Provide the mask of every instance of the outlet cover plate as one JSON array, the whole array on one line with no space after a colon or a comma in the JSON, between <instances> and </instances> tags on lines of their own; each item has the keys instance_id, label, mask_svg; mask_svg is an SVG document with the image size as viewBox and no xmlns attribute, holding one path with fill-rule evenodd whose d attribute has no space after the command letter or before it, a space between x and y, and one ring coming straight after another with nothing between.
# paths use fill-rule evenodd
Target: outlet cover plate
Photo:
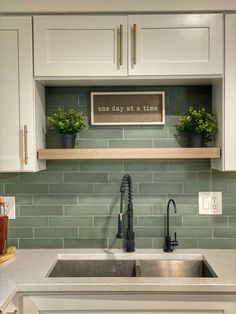
<instances>
[{"instance_id":1,"label":"outlet cover plate","mask_svg":"<svg viewBox=\"0 0 236 314\"><path fill-rule=\"evenodd\" d=\"M222 215L222 192L199 192L198 196L199 202L199 215Z\"/></svg>"},{"instance_id":2,"label":"outlet cover plate","mask_svg":"<svg viewBox=\"0 0 236 314\"><path fill-rule=\"evenodd\" d=\"M8 215L9 219L15 219L15 196L4 196L5 204L5 213Z\"/></svg>"}]
</instances>

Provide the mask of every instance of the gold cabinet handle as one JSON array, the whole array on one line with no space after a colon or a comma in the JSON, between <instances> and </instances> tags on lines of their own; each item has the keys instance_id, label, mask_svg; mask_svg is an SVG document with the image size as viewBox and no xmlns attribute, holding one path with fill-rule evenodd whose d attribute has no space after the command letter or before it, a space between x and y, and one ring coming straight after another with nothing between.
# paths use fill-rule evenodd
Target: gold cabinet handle
<instances>
[{"instance_id":1,"label":"gold cabinet handle","mask_svg":"<svg viewBox=\"0 0 236 314\"><path fill-rule=\"evenodd\" d=\"M27 125L24 125L23 135L24 139L24 164L27 165L28 163L28 130Z\"/></svg>"},{"instance_id":2,"label":"gold cabinet handle","mask_svg":"<svg viewBox=\"0 0 236 314\"><path fill-rule=\"evenodd\" d=\"M136 65L137 62L136 55L137 38L137 24L133 24L133 27L131 29L131 59L132 59L131 61L132 65Z\"/></svg>"},{"instance_id":3,"label":"gold cabinet handle","mask_svg":"<svg viewBox=\"0 0 236 314\"><path fill-rule=\"evenodd\" d=\"M123 65L123 24L122 26L121 24L117 30L117 61L118 67Z\"/></svg>"},{"instance_id":4,"label":"gold cabinet handle","mask_svg":"<svg viewBox=\"0 0 236 314\"><path fill-rule=\"evenodd\" d=\"M17 314L17 310L12 311L14 312L8 312L5 314Z\"/></svg>"}]
</instances>

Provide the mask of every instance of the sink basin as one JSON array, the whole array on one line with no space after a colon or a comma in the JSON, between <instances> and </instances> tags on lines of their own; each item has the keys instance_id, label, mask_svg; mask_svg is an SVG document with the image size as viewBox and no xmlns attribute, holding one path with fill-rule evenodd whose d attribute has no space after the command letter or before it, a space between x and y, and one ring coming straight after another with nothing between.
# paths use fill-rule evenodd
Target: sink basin
<instances>
[{"instance_id":1,"label":"sink basin","mask_svg":"<svg viewBox=\"0 0 236 314\"><path fill-rule=\"evenodd\" d=\"M130 260L73 260L59 259L49 273L47 277L217 277L215 273L209 265L204 259L185 259L152 259Z\"/></svg>"},{"instance_id":2,"label":"sink basin","mask_svg":"<svg viewBox=\"0 0 236 314\"><path fill-rule=\"evenodd\" d=\"M142 277L217 277L213 270L210 267L206 261L202 260L198 260L176 259L161 259L157 260L140 260L141 274Z\"/></svg>"},{"instance_id":3,"label":"sink basin","mask_svg":"<svg viewBox=\"0 0 236 314\"><path fill-rule=\"evenodd\" d=\"M136 269L134 260L58 260L50 273L47 277L136 277Z\"/></svg>"}]
</instances>

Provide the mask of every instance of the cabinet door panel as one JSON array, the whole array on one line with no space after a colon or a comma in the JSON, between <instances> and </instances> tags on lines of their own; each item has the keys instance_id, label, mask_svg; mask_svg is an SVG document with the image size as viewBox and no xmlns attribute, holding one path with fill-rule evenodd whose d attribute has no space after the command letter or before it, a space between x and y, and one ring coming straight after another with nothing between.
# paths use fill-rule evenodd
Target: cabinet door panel
<instances>
[{"instance_id":1,"label":"cabinet door panel","mask_svg":"<svg viewBox=\"0 0 236 314\"><path fill-rule=\"evenodd\" d=\"M23 304L24 314L36 314L40 313L44 314L55 313L83 313L85 312L89 314L108 313L117 314L121 313L128 314L133 314L138 313L142 314L146 313L153 314L172 314L176 313L181 314L231 314L235 313L235 304L230 300L224 300L224 296L218 298L220 299L216 301L216 296L202 296L176 295L154 294L146 295L142 294L138 295L130 294L121 295L109 294L90 295L80 294L76 295L63 294L59 295L45 295L23 296Z\"/></svg>"},{"instance_id":2,"label":"cabinet door panel","mask_svg":"<svg viewBox=\"0 0 236 314\"><path fill-rule=\"evenodd\" d=\"M104 76L113 75L118 76L127 74L127 61L126 50L127 52L126 41L127 17L119 16L74 16L60 17L56 16L44 17L34 17L34 36L35 58L35 76ZM119 59L120 53L124 59L121 65ZM120 24L124 30L120 34Z\"/></svg>"},{"instance_id":3,"label":"cabinet door panel","mask_svg":"<svg viewBox=\"0 0 236 314\"><path fill-rule=\"evenodd\" d=\"M32 36L31 27L31 21L30 17L0 17L0 81L0 115L2 119L0 126L1 143L0 164L0 171L19 171L24 169L23 128L26 124L30 130L32 128L33 106L32 67L32 57L31 40ZM33 138L32 134L28 136L29 145L32 144ZM30 158L27 167L31 167L32 158Z\"/></svg>"},{"instance_id":4,"label":"cabinet door panel","mask_svg":"<svg viewBox=\"0 0 236 314\"><path fill-rule=\"evenodd\" d=\"M223 24L222 15L206 14L181 14L179 15L149 15L129 16L130 55L129 60L133 58L132 54L136 54L136 64L130 64L129 70L129 74L134 75L203 75L222 74L223 28ZM131 32L135 24L136 26L136 33Z\"/></svg>"}]
</instances>

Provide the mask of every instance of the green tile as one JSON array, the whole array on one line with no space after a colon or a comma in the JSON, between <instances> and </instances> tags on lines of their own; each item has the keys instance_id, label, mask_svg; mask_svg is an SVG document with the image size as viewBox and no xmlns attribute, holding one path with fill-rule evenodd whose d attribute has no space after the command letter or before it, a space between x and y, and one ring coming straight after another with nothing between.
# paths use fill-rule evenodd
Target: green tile
<instances>
[{"instance_id":1,"label":"green tile","mask_svg":"<svg viewBox=\"0 0 236 314\"><path fill-rule=\"evenodd\" d=\"M182 183L187 182L185 183L197 182L198 176L197 172L155 172L153 175L153 182L180 182Z\"/></svg>"},{"instance_id":2,"label":"green tile","mask_svg":"<svg viewBox=\"0 0 236 314\"><path fill-rule=\"evenodd\" d=\"M235 205L236 203L236 193L224 193L223 198L223 203L224 207L226 205Z\"/></svg>"},{"instance_id":3,"label":"green tile","mask_svg":"<svg viewBox=\"0 0 236 314\"><path fill-rule=\"evenodd\" d=\"M216 249L236 249L236 243L235 239L233 239L227 238L229 239L215 238L210 239L208 238L201 238L203 239L199 239L199 248L206 248L211 249L209 248Z\"/></svg>"},{"instance_id":4,"label":"green tile","mask_svg":"<svg viewBox=\"0 0 236 314\"><path fill-rule=\"evenodd\" d=\"M160 139L154 140L154 144L153 145L154 148L166 148L181 147L185 147L187 146L186 141L186 139L180 138L182 139L177 139L169 138L167 139Z\"/></svg>"},{"instance_id":5,"label":"green tile","mask_svg":"<svg viewBox=\"0 0 236 314\"><path fill-rule=\"evenodd\" d=\"M68 184L50 184L50 193L86 193L92 193L93 191L93 185L91 184L86 184L82 183L72 184L66 183Z\"/></svg>"},{"instance_id":6,"label":"green tile","mask_svg":"<svg viewBox=\"0 0 236 314\"><path fill-rule=\"evenodd\" d=\"M213 228L213 236L219 238L236 238L236 228Z\"/></svg>"},{"instance_id":7,"label":"green tile","mask_svg":"<svg viewBox=\"0 0 236 314\"><path fill-rule=\"evenodd\" d=\"M162 193L181 193L182 191L182 184L178 183L141 183L139 186L139 191L141 194L145 194Z\"/></svg>"},{"instance_id":8,"label":"green tile","mask_svg":"<svg viewBox=\"0 0 236 314\"><path fill-rule=\"evenodd\" d=\"M83 131L80 135L80 138L83 139L89 138L90 139L105 139L118 138L118 139L123 137L123 131L121 127L120 128L104 127L93 127Z\"/></svg>"},{"instance_id":9,"label":"green tile","mask_svg":"<svg viewBox=\"0 0 236 314\"><path fill-rule=\"evenodd\" d=\"M19 181L19 174L15 173L0 173L0 183L18 183Z\"/></svg>"},{"instance_id":10,"label":"green tile","mask_svg":"<svg viewBox=\"0 0 236 314\"><path fill-rule=\"evenodd\" d=\"M163 216L148 216L150 217L142 216L144 217L139 216L138 219L138 225L146 227L147 226L162 226L164 227L166 223L165 217ZM170 221L170 225L173 226L182 226L182 217L180 216L171 216Z\"/></svg>"},{"instance_id":11,"label":"green tile","mask_svg":"<svg viewBox=\"0 0 236 314\"><path fill-rule=\"evenodd\" d=\"M124 166L124 170L129 172L132 171L141 171L146 172L162 171L166 171L167 169L168 162L163 160L159 160L155 161L151 160L143 161L131 160L133 161L125 161Z\"/></svg>"},{"instance_id":12,"label":"green tile","mask_svg":"<svg viewBox=\"0 0 236 314\"><path fill-rule=\"evenodd\" d=\"M33 228L9 228L9 238L32 238L33 236Z\"/></svg>"},{"instance_id":13,"label":"green tile","mask_svg":"<svg viewBox=\"0 0 236 314\"><path fill-rule=\"evenodd\" d=\"M95 139L97 140L83 139L79 138L76 142L76 147L81 148L109 148L109 139L105 140Z\"/></svg>"},{"instance_id":14,"label":"green tile","mask_svg":"<svg viewBox=\"0 0 236 314\"><path fill-rule=\"evenodd\" d=\"M164 227L136 227L134 230L136 238L137 237L163 237L164 239Z\"/></svg>"},{"instance_id":15,"label":"green tile","mask_svg":"<svg viewBox=\"0 0 236 314\"><path fill-rule=\"evenodd\" d=\"M236 206L234 205L224 205L222 209L223 214L226 215L234 216L235 215L236 217Z\"/></svg>"},{"instance_id":16,"label":"green tile","mask_svg":"<svg viewBox=\"0 0 236 314\"><path fill-rule=\"evenodd\" d=\"M109 140L109 148L148 148L152 147L152 140L142 140L138 139L136 140Z\"/></svg>"},{"instance_id":17,"label":"green tile","mask_svg":"<svg viewBox=\"0 0 236 314\"><path fill-rule=\"evenodd\" d=\"M60 161L50 160L51 161L47 161L46 165L47 167L47 171L78 171L78 167L79 163L78 161L63 161L65 160Z\"/></svg>"},{"instance_id":18,"label":"green tile","mask_svg":"<svg viewBox=\"0 0 236 314\"><path fill-rule=\"evenodd\" d=\"M93 217L82 216L80 217L70 217L66 216L68 217L50 217L49 220L49 226L63 226L67 227L72 226L76 227L83 226L93 226Z\"/></svg>"},{"instance_id":19,"label":"green tile","mask_svg":"<svg viewBox=\"0 0 236 314\"><path fill-rule=\"evenodd\" d=\"M117 196L111 196L110 194L104 195L92 195L92 194L88 196L80 195L78 197L78 204L82 205L83 204L88 204L86 205L95 204L103 204L105 205L117 203L119 200L118 194Z\"/></svg>"},{"instance_id":20,"label":"green tile","mask_svg":"<svg viewBox=\"0 0 236 314\"><path fill-rule=\"evenodd\" d=\"M133 207L134 214L135 216L142 215L140 216L149 215L147 216L153 215L153 205L151 204L147 204L139 205L135 204ZM109 211L110 215L114 215L119 213L120 209L120 205L115 205L117 206L110 206L110 207Z\"/></svg>"},{"instance_id":21,"label":"green tile","mask_svg":"<svg viewBox=\"0 0 236 314\"><path fill-rule=\"evenodd\" d=\"M108 205L74 205L70 206L65 206L65 215L68 216L86 216L107 215L108 213Z\"/></svg>"},{"instance_id":22,"label":"green tile","mask_svg":"<svg viewBox=\"0 0 236 314\"><path fill-rule=\"evenodd\" d=\"M113 161L105 160L99 161L95 160L97 161L80 161L79 163L79 167L80 171L93 172L101 172L108 171L106 172L113 171L123 171L123 162L119 160L120 161Z\"/></svg>"},{"instance_id":23,"label":"green tile","mask_svg":"<svg viewBox=\"0 0 236 314\"><path fill-rule=\"evenodd\" d=\"M19 242L19 248L22 249L28 249L45 248L63 248L63 240L58 238L59 239L42 238L44 239L20 239Z\"/></svg>"},{"instance_id":24,"label":"green tile","mask_svg":"<svg viewBox=\"0 0 236 314\"><path fill-rule=\"evenodd\" d=\"M34 195L34 204L37 205L61 205L66 204L64 205L72 204L76 204L77 202L77 196L72 194L65 194L67 195L57 194L53 195L49 194L51 195Z\"/></svg>"},{"instance_id":25,"label":"green tile","mask_svg":"<svg viewBox=\"0 0 236 314\"><path fill-rule=\"evenodd\" d=\"M64 247L67 248L107 248L108 246L108 242L106 238L98 238L94 239L88 238L82 238L78 239L65 239L64 242Z\"/></svg>"},{"instance_id":26,"label":"green tile","mask_svg":"<svg viewBox=\"0 0 236 314\"><path fill-rule=\"evenodd\" d=\"M160 238L154 238L153 241L153 248L159 249L163 249L164 242L164 238L162 237Z\"/></svg>"},{"instance_id":27,"label":"green tile","mask_svg":"<svg viewBox=\"0 0 236 314\"><path fill-rule=\"evenodd\" d=\"M99 182L107 183L108 181L108 173L100 173L82 172L69 172L64 174L64 181L65 183L69 182L70 183L84 182L101 183Z\"/></svg>"},{"instance_id":28,"label":"green tile","mask_svg":"<svg viewBox=\"0 0 236 314\"><path fill-rule=\"evenodd\" d=\"M212 191L212 185L211 185L208 183L184 183L184 193L194 193L203 192Z\"/></svg>"},{"instance_id":29,"label":"green tile","mask_svg":"<svg viewBox=\"0 0 236 314\"><path fill-rule=\"evenodd\" d=\"M152 248L152 239L150 238L136 238L135 241L135 248L139 249L144 248Z\"/></svg>"},{"instance_id":30,"label":"green tile","mask_svg":"<svg viewBox=\"0 0 236 314\"><path fill-rule=\"evenodd\" d=\"M49 185L47 184L6 184L5 187L5 192L8 194L31 194L38 193L36 194L43 193L48 193L49 187ZM0 186L0 191L1 189L1 184Z\"/></svg>"},{"instance_id":31,"label":"green tile","mask_svg":"<svg viewBox=\"0 0 236 314\"><path fill-rule=\"evenodd\" d=\"M210 171L210 161L208 160L169 160L168 169L170 171Z\"/></svg>"},{"instance_id":32,"label":"green tile","mask_svg":"<svg viewBox=\"0 0 236 314\"><path fill-rule=\"evenodd\" d=\"M4 184L0 184L0 194L9 194L9 193L6 189L5 191ZM10 191L10 193L11 193L11 192Z\"/></svg>"},{"instance_id":33,"label":"green tile","mask_svg":"<svg viewBox=\"0 0 236 314\"><path fill-rule=\"evenodd\" d=\"M16 195L15 198L16 205L32 205L33 200L33 196L31 195Z\"/></svg>"},{"instance_id":34,"label":"green tile","mask_svg":"<svg viewBox=\"0 0 236 314\"><path fill-rule=\"evenodd\" d=\"M21 206L20 209L20 216L58 216L63 215L63 207L58 205L56 206L52 206L49 205L45 206Z\"/></svg>"},{"instance_id":35,"label":"green tile","mask_svg":"<svg viewBox=\"0 0 236 314\"><path fill-rule=\"evenodd\" d=\"M97 227L110 227L117 226L117 216L111 216L113 217L107 216L98 216L94 217L94 226ZM134 217L133 220L134 227L135 226L137 225L137 217Z\"/></svg>"},{"instance_id":36,"label":"green tile","mask_svg":"<svg viewBox=\"0 0 236 314\"><path fill-rule=\"evenodd\" d=\"M56 227L52 228L48 227L49 228L35 228L35 237L38 238L63 238L74 237L78 237L78 228L74 228L68 227L70 228L64 228Z\"/></svg>"},{"instance_id":37,"label":"green tile","mask_svg":"<svg viewBox=\"0 0 236 314\"><path fill-rule=\"evenodd\" d=\"M92 228L80 227L79 230L79 236L83 238L98 238L111 237L115 237L117 233L117 227L111 227L107 226L105 227L96 227Z\"/></svg>"},{"instance_id":38,"label":"green tile","mask_svg":"<svg viewBox=\"0 0 236 314\"><path fill-rule=\"evenodd\" d=\"M133 199L134 205L139 204L165 204L166 202L166 194L155 194L151 195L152 194L148 195L134 195Z\"/></svg>"},{"instance_id":39,"label":"green tile","mask_svg":"<svg viewBox=\"0 0 236 314\"><path fill-rule=\"evenodd\" d=\"M174 115L172 116L168 115L170 116L166 116L166 125L168 125L168 127L175 127L177 124L179 120L179 115Z\"/></svg>"},{"instance_id":40,"label":"green tile","mask_svg":"<svg viewBox=\"0 0 236 314\"><path fill-rule=\"evenodd\" d=\"M20 183L50 183L59 182L63 182L63 173L61 172L51 172L41 171L37 173L24 173L20 174Z\"/></svg>"},{"instance_id":41,"label":"green tile","mask_svg":"<svg viewBox=\"0 0 236 314\"><path fill-rule=\"evenodd\" d=\"M167 200L172 198L173 199L174 199L177 205L182 204L198 204L198 198L196 194L170 194L170 192L167 196Z\"/></svg>"},{"instance_id":42,"label":"green tile","mask_svg":"<svg viewBox=\"0 0 236 314\"><path fill-rule=\"evenodd\" d=\"M152 182L152 173L138 172L129 172L130 175L132 179L133 184L134 183L151 182ZM127 173L125 172L109 172L109 182L118 182L120 185L123 176Z\"/></svg>"},{"instance_id":43,"label":"green tile","mask_svg":"<svg viewBox=\"0 0 236 314\"><path fill-rule=\"evenodd\" d=\"M196 226L186 227L184 226L179 228L177 227L176 226L174 231L177 233L177 237L180 238L196 238L207 237L211 237L212 235L212 230L211 226L202 228L203 227L194 227Z\"/></svg>"},{"instance_id":44,"label":"green tile","mask_svg":"<svg viewBox=\"0 0 236 314\"><path fill-rule=\"evenodd\" d=\"M18 217L15 219L13 219L9 221L9 227L29 227L44 226L48 226L48 218L46 217Z\"/></svg>"},{"instance_id":45,"label":"green tile","mask_svg":"<svg viewBox=\"0 0 236 314\"><path fill-rule=\"evenodd\" d=\"M186 226L227 226L228 224L228 218L223 216L188 216L184 217L183 218L183 225Z\"/></svg>"},{"instance_id":46,"label":"green tile","mask_svg":"<svg viewBox=\"0 0 236 314\"><path fill-rule=\"evenodd\" d=\"M229 217L229 225L232 226L236 226L236 216L233 216Z\"/></svg>"},{"instance_id":47,"label":"green tile","mask_svg":"<svg viewBox=\"0 0 236 314\"><path fill-rule=\"evenodd\" d=\"M145 128L135 127L131 128L128 130L124 130L124 138L128 139L129 138L143 139L143 138L147 139L154 138L167 138L168 136L168 128L161 126L154 126L152 127Z\"/></svg>"},{"instance_id":48,"label":"green tile","mask_svg":"<svg viewBox=\"0 0 236 314\"><path fill-rule=\"evenodd\" d=\"M116 183L103 184L99 184L95 183L94 186L94 193L105 194L115 194L119 195L120 193L120 184ZM137 190L137 187L133 184L133 188L134 194Z\"/></svg>"},{"instance_id":49,"label":"green tile","mask_svg":"<svg viewBox=\"0 0 236 314\"><path fill-rule=\"evenodd\" d=\"M178 238L178 248L181 249L194 248L198 248L198 240L196 239L191 239L193 238L187 239L185 238L181 239L183 238Z\"/></svg>"},{"instance_id":50,"label":"green tile","mask_svg":"<svg viewBox=\"0 0 236 314\"><path fill-rule=\"evenodd\" d=\"M178 238L178 244L177 249L196 248L198 247L198 243L197 239L189 238L190 239L184 238ZM162 238L157 238L153 239L153 248L163 248L164 242Z\"/></svg>"}]
</instances>

